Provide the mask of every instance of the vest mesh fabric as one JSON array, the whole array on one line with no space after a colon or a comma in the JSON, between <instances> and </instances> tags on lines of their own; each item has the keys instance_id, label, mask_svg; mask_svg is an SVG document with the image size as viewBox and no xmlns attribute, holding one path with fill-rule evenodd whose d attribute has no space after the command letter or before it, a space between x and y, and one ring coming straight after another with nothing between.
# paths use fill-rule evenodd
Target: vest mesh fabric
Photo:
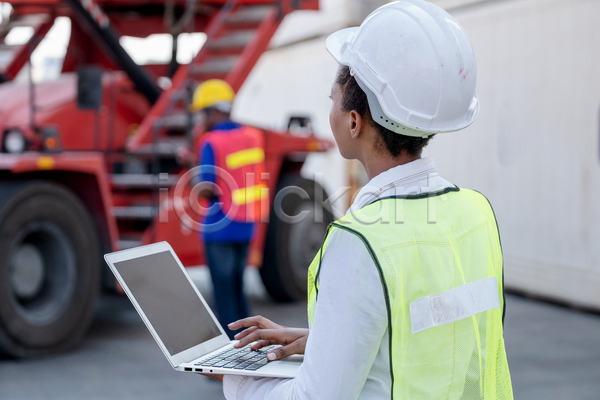
<instances>
[{"instance_id":1,"label":"vest mesh fabric","mask_svg":"<svg viewBox=\"0 0 600 400\"><path fill-rule=\"evenodd\" d=\"M445 192L379 200L333 223L330 229L342 229L359 236L370 253L381 277L388 315L388 326L392 387L392 399L497 399L513 399L512 389L503 339L503 259L498 231L494 214L486 198L478 192L456 188ZM439 294L467 283L491 277L497 277L500 307L455 322L437 326L412 334L409 303L431 295ZM321 249L309 267L308 282L308 317L313 321L318 292L318 276L322 254L327 246L328 234Z\"/></svg>"}]
</instances>

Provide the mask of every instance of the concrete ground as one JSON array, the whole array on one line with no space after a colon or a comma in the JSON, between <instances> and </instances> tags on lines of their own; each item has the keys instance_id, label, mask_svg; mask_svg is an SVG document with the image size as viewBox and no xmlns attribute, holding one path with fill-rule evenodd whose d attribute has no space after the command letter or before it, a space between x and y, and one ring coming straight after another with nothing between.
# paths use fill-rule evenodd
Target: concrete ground
<instances>
[{"instance_id":1,"label":"concrete ground","mask_svg":"<svg viewBox=\"0 0 600 400\"><path fill-rule=\"evenodd\" d=\"M587 313L557 305L546 303L512 295L506 295L507 309L505 324L505 342L514 391L515 399L538 400L600 400L600 315Z\"/></svg>"},{"instance_id":2,"label":"concrete ground","mask_svg":"<svg viewBox=\"0 0 600 400\"><path fill-rule=\"evenodd\" d=\"M218 400L223 398L220 384L201 376L173 371L128 300L124 297L108 296L99 300L95 319L88 335L78 348L66 354L34 360L0 360L0 400L38 400L197 399ZM565 308L508 294L505 337L514 390L515 398L529 400L600 399L600 316ZM253 311L287 325L306 326L305 304L274 304L268 300L255 270L250 270L247 276L247 286L253 305ZM204 295L211 296L207 270L199 269L192 272L194 277Z\"/></svg>"}]
</instances>

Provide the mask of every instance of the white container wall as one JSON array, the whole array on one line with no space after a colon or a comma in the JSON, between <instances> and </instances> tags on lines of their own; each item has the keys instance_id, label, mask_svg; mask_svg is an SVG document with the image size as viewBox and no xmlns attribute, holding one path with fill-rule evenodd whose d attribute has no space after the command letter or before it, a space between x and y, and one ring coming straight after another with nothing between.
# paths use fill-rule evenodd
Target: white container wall
<instances>
[{"instance_id":1,"label":"white container wall","mask_svg":"<svg viewBox=\"0 0 600 400\"><path fill-rule=\"evenodd\" d=\"M600 200L599 126L600 88L600 33L597 17L600 13L600 2L592 0L530 0L497 2L459 9L454 14L472 38L478 60L481 113L474 125L463 132L436 138L429 151L446 177L460 186L475 188L486 194L495 208L504 248L506 285L534 294L553 298L578 305L600 308L600 214L596 206Z\"/></svg>"},{"instance_id":2,"label":"white container wall","mask_svg":"<svg viewBox=\"0 0 600 400\"><path fill-rule=\"evenodd\" d=\"M448 9L466 29L472 39L478 59L478 90L482 111L476 122L465 131L437 136L425 152L434 157L441 175L460 186L481 191L490 199L498 218L505 258L505 282L508 287L582 306L600 308L600 212L595 208L600 202L599 122L600 118L600 31L597 21L600 14L600 0L508 0L504 1L438 0L438 4ZM290 115L311 115L318 135L332 138L328 122L330 101L327 97L337 66L323 47L328 25L302 23L302 18L319 18L306 12L282 28L304 33L279 33L273 44L284 45L265 53L240 92L235 114L240 120L271 128L284 128ZM326 187L330 194L347 184L346 169L348 164L333 150L329 154L311 156L303 173L324 172ZM358 24L367 12L366 5L373 8L378 4L346 0L323 0L324 16L332 20L331 31ZM342 199L335 205L343 212L348 199ZM302 27L314 26L314 34L308 34Z\"/></svg>"}]
</instances>

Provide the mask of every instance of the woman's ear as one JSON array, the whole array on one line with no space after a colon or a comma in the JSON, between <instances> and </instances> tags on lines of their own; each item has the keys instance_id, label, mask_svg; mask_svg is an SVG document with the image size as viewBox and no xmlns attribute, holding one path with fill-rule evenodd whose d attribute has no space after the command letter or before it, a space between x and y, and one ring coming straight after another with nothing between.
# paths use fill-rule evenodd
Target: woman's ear
<instances>
[{"instance_id":1,"label":"woman's ear","mask_svg":"<svg viewBox=\"0 0 600 400\"><path fill-rule=\"evenodd\" d=\"M362 133L364 121L362 117L356 110L352 110L349 114L349 125L351 136L354 139L358 138L361 133Z\"/></svg>"}]
</instances>

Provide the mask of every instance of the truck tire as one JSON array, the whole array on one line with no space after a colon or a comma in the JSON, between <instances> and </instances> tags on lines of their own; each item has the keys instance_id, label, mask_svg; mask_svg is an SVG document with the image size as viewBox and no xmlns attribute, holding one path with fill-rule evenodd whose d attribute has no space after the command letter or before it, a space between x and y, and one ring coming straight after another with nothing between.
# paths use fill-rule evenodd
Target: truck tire
<instances>
[{"instance_id":1,"label":"truck tire","mask_svg":"<svg viewBox=\"0 0 600 400\"><path fill-rule=\"evenodd\" d=\"M289 223L280 219L274 209L278 205L273 202L267 234L264 255L264 261L260 272L262 280L267 291L271 297L280 302L299 301L305 301L307 293L307 275L308 267L321 246L327 227L333 220L333 215L330 208L322 206L322 221L315 221L315 207L321 207L315 200L315 191L321 191L323 201L329 197L317 182L302 177L298 174L289 174L282 177L278 185L277 194L284 188L296 186L308 194L309 199L303 199L296 193L291 193L282 198L281 208L285 215L296 216L303 211L309 211L299 223Z\"/></svg>"},{"instance_id":2,"label":"truck tire","mask_svg":"<svg viewBox=\"0 0 600 400\"><path fill-rule=\"evenodd\" d=\"M79 342L91 322L94 303L100 288L99 241L93 222L84 205L72 191L62 185L47 181L32 181L28 182L0 182L0 352L15 358L36 356L60 352L70 348Z\"/></svg>"}]
</instances>

